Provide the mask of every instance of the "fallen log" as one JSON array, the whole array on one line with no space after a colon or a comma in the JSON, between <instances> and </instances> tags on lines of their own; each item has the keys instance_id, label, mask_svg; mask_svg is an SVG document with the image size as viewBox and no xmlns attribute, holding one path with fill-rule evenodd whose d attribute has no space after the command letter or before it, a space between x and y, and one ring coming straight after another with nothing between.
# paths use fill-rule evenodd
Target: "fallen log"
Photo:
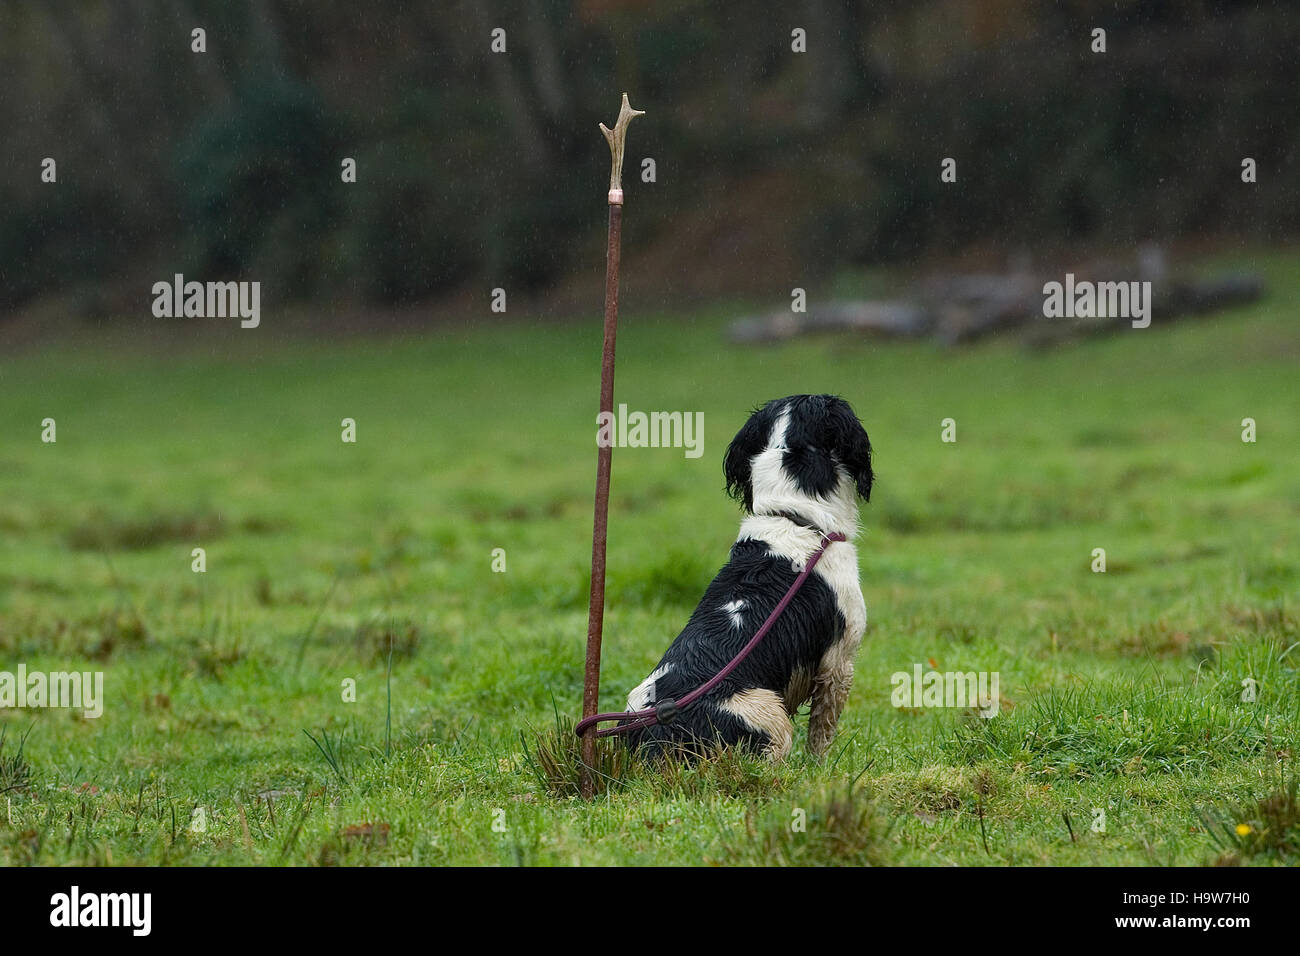
<instances>
[{"instance_id":1,"label":"fallen log","mask_svg":"<svg viewBox=\"0 0 1300 956\"><path fill-rule=\"evenodd\" d=\"M912 303L897 301L839 301L813 307L805 313L778 311L762 316L739 320L730 326L728 335L731 342L743 344L762 344L780 342L804 335L848 331L871 335L912 338L925 336L933 330L934 317L924 308Z\"/></svg>"},{"instance_id":2,"label":"fallen log","mask_svg":"<svg viewBox=\"0 0 1300 956\"><path fill-rule=\"evenodd\" d=\"M1257 275L1241 274L1204 279L1171 279L1163 250L1153 243L1139 248L1135 266L1115 261L1092 261L1062 275L1035 275L1022 263L1007 274L948 274L928 277L915 285L909 298L892 300L837 301L813 305L805 312L778 311L733 322L728 331L729 341L741 344L775 343L811 334L850 332L885 338L932 338L947 346L962 345L999 332L1020 329L1026 345L1043 348L1090 336L1151 324L1162 325L1193 315L1202 315L1256 301L1266 293L1264 283ZM1085 286L1111 294L1106 307L1075 308L1074 290ZM1048 308L1049 300L1060 306L1064 300L1064 309ZM1131 307L1137 302L1142 306L1137 314Z\"/></svg>"},{"instance_id":3,"label":"fallen log","mask_svg":"<svg viewBox=\"0 0 1300 956\"><path fill-rule=\"evenodd\" d=\"M1151 316L1153 326L1159 326L1252 303L1262 298L1267 290L1261 277L1248 274L1235 274L1205 279L1172 281L1152 287ZM1046 348L1093 336L1123 331L1132 327L1129 316L1101 316L1065 319L1044 317L1040 312L1025 330L1024 342L1032 347Z\"/></svg>"}]
</instances>

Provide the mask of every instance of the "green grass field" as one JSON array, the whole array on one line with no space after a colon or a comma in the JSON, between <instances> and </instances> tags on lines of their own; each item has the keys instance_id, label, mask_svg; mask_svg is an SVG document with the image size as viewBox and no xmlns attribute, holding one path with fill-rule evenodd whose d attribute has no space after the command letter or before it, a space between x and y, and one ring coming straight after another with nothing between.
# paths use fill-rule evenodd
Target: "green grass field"
<instances>
[{"instance_id":1,"label":"green grass field","mask_svg":"<svg viewBox=\"0 0 1300 956\"><path fill-rule=\"evenodd\" d=\"M878 480L858 546L870 621L838 740L825 763L812 762L800 741L784 766L726 755L691 768L610 761L612 779L594 805L548 789L536 746L553 747L557 720L578 713L585 632L599 343L597 326L512 323L327 344L234 326L163 348L145 332L88 331L80 344L0 356L0 671L103 670L104 714L96 720L66 710L0 709L0 861L9 864L666 864L670 863L1117 864L1296 863L1300 858L1300 807L1293 787L1300 711L1300 389L1300 256L1238 260L1268 276L1272 294L1264 304L1203 321L1136 331L1040 355L1003 342L948 353L933 346L822 338L761 351L724 346L721 329L737 308L680 316L624 315L616 397L634 409L704 411L704 456L688 460L680 449L615 450L602 709L617 709L676 634L734 539L738 509L722 495L721 454L754 403L793 392L836 391L854 403L874 442ZM919 664L945 671L998 671L1003 712L987 722L955 710L893 708L890 675ZM955 418L958 442L940 442L940 421ZM357 443L341 442L341 419L356 419ZM44 418L57 420L57 443L40 442ZM1245 417L1257 420L1258 442L1240 440ZM191 571L193 548L206 548L206 573ZM1097 547L1107 550L1107 573L1089 569ZM495 548L505 549L505 573L492 572ZM1245 680L1257 681L1257 700L1242 701Z\"/></svg>"}]
</instances>

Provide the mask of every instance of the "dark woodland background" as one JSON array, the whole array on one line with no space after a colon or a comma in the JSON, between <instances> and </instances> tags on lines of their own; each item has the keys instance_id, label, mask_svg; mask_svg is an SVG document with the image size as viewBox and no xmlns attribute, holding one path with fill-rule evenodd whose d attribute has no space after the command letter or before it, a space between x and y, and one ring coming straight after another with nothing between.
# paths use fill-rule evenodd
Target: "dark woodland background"
<instances>
[{"instance_id":1,"label":"dark woodland background","mask_svg":"<svg viewBox=\"0 0 1300 956\"><path fill-rule=\"evenodd\" d=\"M670 296L777 293L848 267L968 254L1129 245L1140 240L1277 243L1300 229L1300 190L1295 189L1300 12L1281 3L981 0L755 3L617 0L450 3L351 3L86 0L0 5L0 318L55 292L88 317L145 309L147 284L178 271L203 279L260 279L265 302L350 303L377 311L498 286L561 303L568 283L600 280L608 152L595 124L613 121L622 89L648 114L630 134L627 248L639 286ZM1236 190L1243 156L1259 161L1259 184ZM44 156L58 160L57 188L39 181ZM958 184L940 183L941 158L958 160ZM1090 52L1090 29L1107 29L1107 53ZM489 52L492 28L507 30L507 54ZM340 182L340 161L357 159L358 183ZM641 158L657 161L657 183L639 182ZM207 53L190 52L190 30L207 29ZM792 28L807 30L808 53L791 52Z\"/></svg>"}]
</instances>

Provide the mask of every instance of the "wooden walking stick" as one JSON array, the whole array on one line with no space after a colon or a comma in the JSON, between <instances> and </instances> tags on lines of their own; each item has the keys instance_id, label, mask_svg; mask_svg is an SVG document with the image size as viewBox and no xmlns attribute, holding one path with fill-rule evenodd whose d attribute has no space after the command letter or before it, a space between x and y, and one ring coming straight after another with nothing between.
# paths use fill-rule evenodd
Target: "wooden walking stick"
<instances>
[{"instance_id":1,"label":"wooden walking stick","mask_svg":"<svg viewBox=\"0 0 1300 956\"><path fill-rule=\"evenodd\" d=\"M613 130L600 123L600 128L609 144L612 164L608 200L608 232L604 328L600 396L600 412L606 416L612 415L619 284L621 221L623 198L621 179L627 127L633 118L644 113L630 107L628 96L624 92L618 118ZM583 718L594 715L598 708L600 666L604 607L608 506L613 442L599 442L594 513L591 585L583 699ZM595 762L596 729L594 725L583 734L581 750L582 758L581 793L585 800L594 796L594 781L591 775Z\"/></svg>"}]
</instances>

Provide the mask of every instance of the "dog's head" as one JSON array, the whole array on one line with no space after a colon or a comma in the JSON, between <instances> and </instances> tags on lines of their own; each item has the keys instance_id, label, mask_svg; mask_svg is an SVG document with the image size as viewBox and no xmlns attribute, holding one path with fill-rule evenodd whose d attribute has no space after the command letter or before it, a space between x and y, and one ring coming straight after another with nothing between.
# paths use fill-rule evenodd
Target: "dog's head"
<instances>
[{"instance_id":1,"label":"dog's head","mask_svg":"<svg viewBox=\"0 0 1300 956\"><path fill-rule=\"evenodd\" d=\"M863 500L869 500L872 485L871 448L867 433L848 403L833 395L798 395L770 401L755 410L730 444L723 462L728 494L742 502L747 512L754 511L757 482L759 497L787 499L799 496L828 500L847 482Z\"/></svg>"}]
</instances>

